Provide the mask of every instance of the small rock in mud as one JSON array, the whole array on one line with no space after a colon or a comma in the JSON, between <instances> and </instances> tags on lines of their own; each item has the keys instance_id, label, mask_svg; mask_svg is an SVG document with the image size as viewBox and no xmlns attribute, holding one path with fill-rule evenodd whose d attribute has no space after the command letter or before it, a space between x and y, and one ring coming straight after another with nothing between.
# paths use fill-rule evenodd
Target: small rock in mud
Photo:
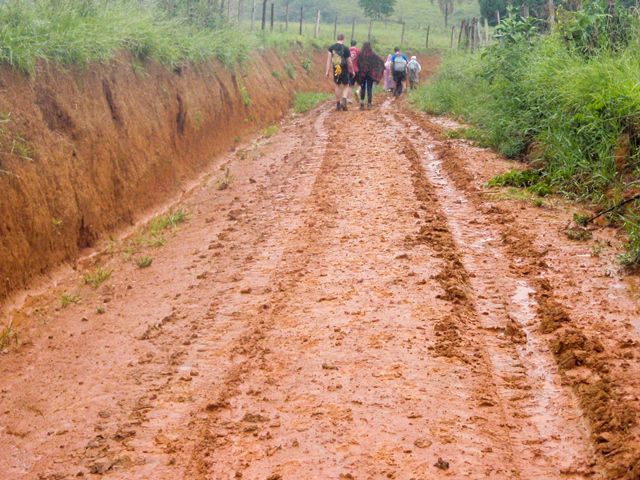
<instances>
[{"instance_id":1,"label":"small rock in mud","mask_svg":"<svg viewBox=\"0 0 640 480\"><path fill-rule=\"evenodd\" d=\"M242 294L250 294L252 291L252 289L248 287L241 289L240 292Z\"/></svg>"},{"instance_id":2,"label":"small rock in mud","mask_svg":"<svg viewBox=\"0 0 640 480\"><path fill-rule=\"evenodd\" d=\"M443 458L438 458L438 461L433 465L437 468L443 470L447 470L451 467L450 466L449 462L442 459Z\"/></svg>"},{"instance_id":3,"label":"small rock in mud","mask_svg":"<svg viewBox=\"0 0 640 480\"><path fill-rule=\"evenodd\" d=\"M270 420L268 417L258 414L246 413L242 420L243 422L254 423L262 423L267 422Z\"/></svg>"},{"instance_id":4,"label":"small rock in mud","mask_svg":"<svg viewBox=\"0 0 640 480\"><path fill-rule=\"evenodd\" d=\"M278 474L273 474L266 478L268 479L265 480L282 480L282 475Z\"/></svg>"},{"instance_id":5,"label":"small rock in mud","mask_svg":"<svg viewBox=\"0 0 640 480\"><path fill-rule=\"evenodd\" d=\"M327 363L323 363L322 365L322 369L325 370L338 370L338 367L326 364Z\"/></svg>"},{"instance_id":6,"label":"small rock in mud","mask_svg":"<svg viewBox=\"0 0 640 480\"><path fill-rule=\"evenodd\" d=\"M414 445L418 448L427 448L431 446L433 442L430 440L426 438L419 438L414 441Z\"/></svg>"},{"instance_id":7,"label":"small rock in mud","mask_svg":"<svg viewBox=\"0 0 640 480\"><path fill-rule=\"evenodd\" d=\"M339 480L355 480L355 478L352 474L348 473L343 473L339 475Z\"/></svg>"},{"instance_id":8,"label":"small rock in mud","mask_svg":"<svg viewBox=\"0 0 640 480\"><path fill-rule=\"evenodd\" d=\"M399 260L402 259L409 259L409 257L408 253L401 253L396 256L395 259Z\"/></svg>"}]
</instances>

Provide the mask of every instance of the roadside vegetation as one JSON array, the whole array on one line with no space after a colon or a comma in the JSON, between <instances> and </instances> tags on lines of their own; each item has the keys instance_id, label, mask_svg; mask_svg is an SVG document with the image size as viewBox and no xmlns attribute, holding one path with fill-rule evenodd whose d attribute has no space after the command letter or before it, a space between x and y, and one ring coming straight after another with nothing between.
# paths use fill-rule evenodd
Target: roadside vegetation
<instances>
[{"instance_id":1,"label":"roadside vegetation","mask_svg":"<svg viewBox=\"0 0 640 480\"><path fill-rule=\"evenodd\" d=\"M620 5L609 11L606 2L592 1L578 11L558 11L558 22L550 32L540 33L545 27L542 21L515 15L504 20L496 31L497 42L482 52L474 54L455 52L446 56L440 72L433 82L412 94L411 101L420 109L439 114L451 114L474 126L464 131L464 136L496 149L507 156L525 159L532 166L529 172L510 172L494 180L492 184L527 188L543 196L553 192L593 203L600 207L610 207L637 193L640 180L640 56L640 23L636 14ZM628 252L622 259L624 263L640 263L640 203L632 202L608 217L613 222L623 223L629 234Z\"/></svg>"},{"instance_id":2,"label":"roadside vegetation","mask_svg":"<svg viewBox=\"0 0 640 480\"><path fill-rule=\"evenodd\" d=\"M296 113L305 113L313 109L323 102L329 99L330 95L326 93L322 92L300 92L295 95L294 99L293 108Z\"/></svg>"}]
</instances>

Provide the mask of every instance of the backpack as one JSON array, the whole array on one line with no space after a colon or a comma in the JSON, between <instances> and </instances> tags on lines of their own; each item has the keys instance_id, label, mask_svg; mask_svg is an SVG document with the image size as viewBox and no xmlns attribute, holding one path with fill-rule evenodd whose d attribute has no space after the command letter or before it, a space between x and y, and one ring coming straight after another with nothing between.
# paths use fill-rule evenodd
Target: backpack
<instances>
[{"instance_id":1,"label":"backpack","mask_svg":"<svg viewBox=\"0 0 640 480\"><path fill-rule=\"evenodd\" d=\"M396 55L396 56L393 62L393 68L395 72L406 72L407 68L407 61L404 57L400 55Z\"/></svg>"},{"instance_id":2,"label":"backpack","mask_svg":"<svg viewBox=\"0 0 640 480\"><path fill-rule=\"evenodd\" d=\"M416 61L410 61L408 65L409 70L413 73L418 73L419 67L419 63Z\"/></svg>"},{"instance_id":3,"label":"backpack","mask_svg":"<svg viewBox=\"0 0 640 480\"><path fill-rule=\"evenodd\" d=\"M332 51L332 62L334 69L334 75L337 77L341 75L343 70L346 65L344 57L340 54L344 52L344 46L342 46L342 50L338 51L337 48Z\"/></svg>"}]
</instances>

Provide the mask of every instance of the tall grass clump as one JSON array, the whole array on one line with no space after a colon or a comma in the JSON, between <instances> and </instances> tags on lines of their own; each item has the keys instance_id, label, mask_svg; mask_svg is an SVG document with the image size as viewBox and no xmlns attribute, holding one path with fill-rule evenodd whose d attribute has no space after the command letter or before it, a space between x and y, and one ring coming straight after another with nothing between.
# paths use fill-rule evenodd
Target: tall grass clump
<instances>
[{"instance_id":1,"label":"tall grass clump","mask_svg":"<svg viewBox=\"0 0 640 480\"><path fill-rule=\"evenodd\" d=\"M640 34L638 19L627 10L607 11L603 2L594 1L578 12L560 12L558 25L549 34L537 35L534 28L523 28L523 23L536 21L516 17L507 20L497 29L498 42L481 53L473 54L454 53L446 58L435 81L414 93L412 99L416 107L436 113L450 113L474 125L483 142L512 157L520 157L530 162L540 173L537 183L552 191L605 206L614 205L637 188L640 178ZM636 207L632 205L622 213L630 235L630 248L640 250L640 229L636 228ZM629 257L640 259L640 255L633 254ZM519 28L521 35L513 35Z\"/></svg>"},{"instance_id":2,"label":"tall grass clump","mask_svg":"<svg viewBox=\"0 0 640 480\"><path fill-rule=\"evenodd\" d=\"M173 68L184 62L196 62L216 58L227 64L241 62L248 57L251 47L250 40L235 30L218 17L212 15L206 18L191 14L187 15L179 11L168 11L162 7L163 2L141 2L133 0L8 0L0 5L0 61L28 73L33 72L37 63L53 61L65 65L85 66L93 62L102 62L110 60L120 52L125 51L140 59L153 59Z\"/></svg>"}]
</instances>

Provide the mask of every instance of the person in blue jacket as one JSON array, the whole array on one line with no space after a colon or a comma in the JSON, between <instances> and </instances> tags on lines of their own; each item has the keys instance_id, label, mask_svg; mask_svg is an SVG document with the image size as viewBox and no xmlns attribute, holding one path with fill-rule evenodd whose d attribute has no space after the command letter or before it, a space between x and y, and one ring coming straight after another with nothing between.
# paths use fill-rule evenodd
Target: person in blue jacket
<instances>
[{"instance_id":1,"label":"person in blue jacket","mask_svg":"<svg viewBox=\"0 0 640 480\"><path fill-rule=\"evenodd\" d=\"M397 46L395 50L395 52L391 59L391 67L394 81L396 83L394 92L394 96L398 97L402 94L403 90L403 82L406 82L408 63L408 59L406 55L405 56Z\"/></svg>"}]
</instances>

